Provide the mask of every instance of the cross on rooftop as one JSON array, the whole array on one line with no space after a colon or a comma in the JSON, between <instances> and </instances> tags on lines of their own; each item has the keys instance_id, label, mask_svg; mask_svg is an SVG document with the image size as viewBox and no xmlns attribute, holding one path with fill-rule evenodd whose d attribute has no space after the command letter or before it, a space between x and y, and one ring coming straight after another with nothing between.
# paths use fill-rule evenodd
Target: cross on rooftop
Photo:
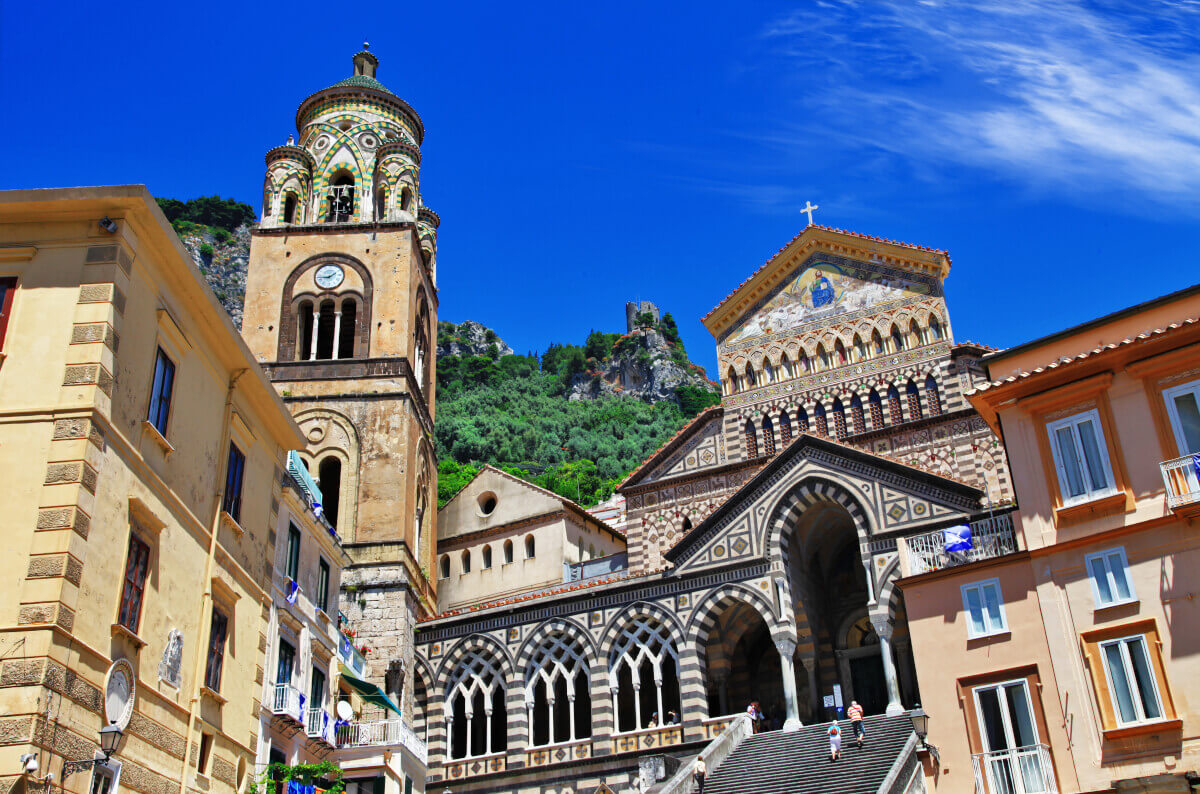
<instances>
[{"instance_id":1,"label":"cross on rooftop","mask_svg":"<svg viewBox=\"0 0 1200 794\"><path fill-rule=\"evenodd\" d=\"M810 202L806 200L806 206L800 210L808 215L808 225L813 225L812 215L813 211L819 209L819 205L814 205Z\"/></svg>"}]
</instances>

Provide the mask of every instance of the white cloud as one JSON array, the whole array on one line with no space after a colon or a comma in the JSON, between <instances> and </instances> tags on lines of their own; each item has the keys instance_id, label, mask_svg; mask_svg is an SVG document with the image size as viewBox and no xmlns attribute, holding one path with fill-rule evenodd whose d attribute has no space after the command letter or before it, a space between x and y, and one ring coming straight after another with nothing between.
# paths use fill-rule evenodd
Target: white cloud
<instances>
[{"instance_id":1,"label":"white cloud","mask_svg":"<svg viewBox=\"0 0 1200 794\"><path fill-rule=\"evenodd\" d=\"M978 167L1034 186L1071 193L1092 202L1102 190L1133 191L1156 204L1200 209L1200 3L1145 0L1137 5L1095 0L1087 4L1065 0L988 0L970 3L896 0L823 2L773 21L762 34L769 52L793 65L792 92L803 108L796 125L811 133L820 126L831 136L905 156L918 172L931 163Z\"/></svg>"}]
</instances>

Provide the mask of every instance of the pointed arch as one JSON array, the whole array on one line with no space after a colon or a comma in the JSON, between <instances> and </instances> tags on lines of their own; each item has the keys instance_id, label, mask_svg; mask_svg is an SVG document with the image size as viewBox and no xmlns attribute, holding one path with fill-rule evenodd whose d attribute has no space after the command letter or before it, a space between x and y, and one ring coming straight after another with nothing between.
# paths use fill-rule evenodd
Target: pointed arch
<instances>
[{"instance_id":1,"label":"pointed arch","mask_svg":"<svg viewBox=\"0 0 1200 794\"><path fill-rule=\"evenodd\" d=\"M769 416L764 416L762 423L763 439L764 453L768 456L772 456L776 453L776 449L773 424Z\"/></svg>"},{"instance_id":2,"label":"pointed arch","mask_svg":"<svg viewBox=\"0 0 1200 794\"><path fill-rule=\"evenodd\" d=\"M942 409L937 381L931 372L925 379L925 393L928 410L931 416L937 416L942 414Z\"/></svg>"},{"instance_id":3,"label":"pointed arch","mask_svg":"<svg viewBox=\"0 0 1200 794\"><path fill-rule=\"evenodd\" d=\"M835 345L834 355L837 366L845 365L849 363L849 359L846 348L842 341L838 339Z\"/></svg>"},{"instance_id":4,"label":"pointed arch","mask_svg":"<svg viewBox=\"0 0 1200 794\"><path fill-rule=\"evenodd\" d=\"M797 425L799 432L807 432L810 428L808 414L803 406L797 406Z\"/></svg>"},{"instance_id":5,"label":"pointed arch","mask_svg":"<svg viewBox=\"0 0 1200 794\"><path fill-rule=\"evenodd\" d=\"M823 436L829 437L829 430L825 406L819 402L814 405L814 428L817 433Z\"/></svg>"},{"instance_id":6,"label":"pointed arch","mask_svg":"<svg viewBox=\"0 0 1200 794\"><path fill-rule=\"evenodd\" d=\"M885 348L884 341L878 329L877 329L872 332L872 356L882 355L886 352Z\"/></svg>"},{"instance_id":7,"label":"pointed arch","mask_svg":"<svg viewBox=\"0 0 1200 794\"><path fill-rule=\"evenodd\" d=\"M941 341L944 337L944 332L936 314L931 313L928 324L931 341Z\"/></svg>"},{"instance_id":8,"label":"pointed arch","mask_svg":"<svg viewBox=\"0 0 1200 794\"><path fill-rule=\"evenodd\" d=\"M781 377L785 379L790 379L794 377L793 365L786 351L781 355L780 364Z\"/></svg>"},{"instance_id":9,"label":"pointed arch","mask_svg":"<svg viewBox=\"0 0 1200 794\"><path fill-rule=\"evenodd\" d=\"M757 385L757 381L753 367L751 363L747 362L744 369L744 377L745 387L748 389L755 387Z\"/></svg>"},{"instance_id":10,"label":"pointed arch","mask_svg":"<svg viewBox=\"0 0 1200 794\"><path fill-rule=\"evenodd\" d=\"M904 351L906 347L905 341L903 333L898 325L893 325L890 333L892 348L892 352L897 353Z\"/></svg>"},{"instance_id":11,"label":"pointed arch","mask_svg":"<svg viewBox=\"0 0 1200 794\"><path fill-rule=\"evenodd\" d=\"M923 418L923 414L919 391L915 383L910 379L906 386L906 392L908 415L909 419L913 421Z\"/></svg>"},{"instance_id":12,"label":"pointed arch","mask_svg":"<svg viewBox=\"0 0 1200 794\"><path fill-rule=\"evenodd\" d=\"M854 394L851 398L851 402L850 406L851 416L852 432L856 434L862 433L866 431L864 412L861 398L858 394Z\"/></svg>"},{"instance_id":13,"label":"pointed arch","mask_svg":"<svg viewBox=\"0 0 1200 794\"><path fill-rule=\"evenodd\" d=\"M893 425L904 422L904 416L901 402L899 392L894 383L890 384L887 391L887 401L889 417L889 423Z\"/></svg>"},{"instance_id":14,"label":"pointed arch","mask_svg":"<svg viewBox=\"0 0 1200 794\"><path fill-rule=\"evenodd\" d=\"M744 426L744 441L747 459L753 459L758 457L758 445L757 432L754 424L751 419L747 419Z\"/></svg>"},{"instance_id":15,"label":"pointed arch","mask_svg":"<svg viewBox=\"0 0 1200 794\"><path fill-rule=\"evenodd\" d=\"M782 445L787 446L791 441L793 437L792 424L786 408L779 414L779 425Z\"/></svg>"},{"instance_id":16,"label":"pointed arch","mask_svg":"<svg viewBox=\"0 0 1200 794\"><path fill-rule=\"evenodd\" d=\"M882 399L877 391L872 389L869 396L869 404L871 427L872 431L880 429L885 425L883 412Z\"/></svg>"},{"instance_id":17,"label":"pointed arch","mask_svg":"<svg viewBox=\"0 0 1200 794\"><path fill-rule=\"evenodd\" d=\"M840 398L835 398L832 404L831 410L833 419L834 431L834 437L838 440L844 440L846 436L846 419L844 406Z\"/></svg>"}]
</instances>

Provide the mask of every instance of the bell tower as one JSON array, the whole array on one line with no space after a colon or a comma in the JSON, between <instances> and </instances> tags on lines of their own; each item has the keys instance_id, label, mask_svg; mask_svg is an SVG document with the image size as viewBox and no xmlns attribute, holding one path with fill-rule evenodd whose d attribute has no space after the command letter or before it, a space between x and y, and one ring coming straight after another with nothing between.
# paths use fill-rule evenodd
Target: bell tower
<instances>
[{"instance_id":1,"label":"bell tower","mask_svg":"<svg viewBox=\"0 0 1200 794\"><path fill-rule=\"evenodd\" d=\"M353 75L303 99L296 114L297 137L267 152L261 225L252 233L242 332L309 441L302 456L321 488L326 516L335 527L352 562L343 574L341 610L359 626L359 638L370 647L369 677L404 704L411 693L412 639L415 619L434 610L437 601L430 570L435 559L436 459L432 443L435 381L437 214L423 205L419 189L423 124L413 108L376 79L379 60L365 48L353 56Z\"/></svg>"}]
</instances>

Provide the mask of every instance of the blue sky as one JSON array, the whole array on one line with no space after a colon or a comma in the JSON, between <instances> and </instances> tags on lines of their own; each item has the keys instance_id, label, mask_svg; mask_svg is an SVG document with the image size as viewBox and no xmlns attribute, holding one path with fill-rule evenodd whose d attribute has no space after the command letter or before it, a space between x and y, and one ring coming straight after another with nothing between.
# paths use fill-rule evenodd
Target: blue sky
<instances>
[{"instance_id":1,"label":"blue sky","mask_svg":"<svg viewBox=\"0 0 1200 794\"><path fill-rule=\"evenodd\" d=\"M1196 282L1200 211L1200 2L1012 0L970 2L648 3L380 4L367 8L311 3L37 4L0 2L0 90L7 107L0 140L9 154L3 188L142 182L159 196L226 195L258 206L265 151L294 132L294 110L305 96L350 74L350 57L367 38L381 60L379 79L419 110L427 128L421 186L426 203L441 214L439 279L442 319L475 319L493 327L519 352L544 349L550 341L581 342L589 329L622 330L624 301L648 298L676 316L693 359L713 370L714 345L698 319L802 228L804 201L819 203L818 223L948 249L954 261L947 288L956 339L1007 346Z\"/></svg>"}]
</instances>

